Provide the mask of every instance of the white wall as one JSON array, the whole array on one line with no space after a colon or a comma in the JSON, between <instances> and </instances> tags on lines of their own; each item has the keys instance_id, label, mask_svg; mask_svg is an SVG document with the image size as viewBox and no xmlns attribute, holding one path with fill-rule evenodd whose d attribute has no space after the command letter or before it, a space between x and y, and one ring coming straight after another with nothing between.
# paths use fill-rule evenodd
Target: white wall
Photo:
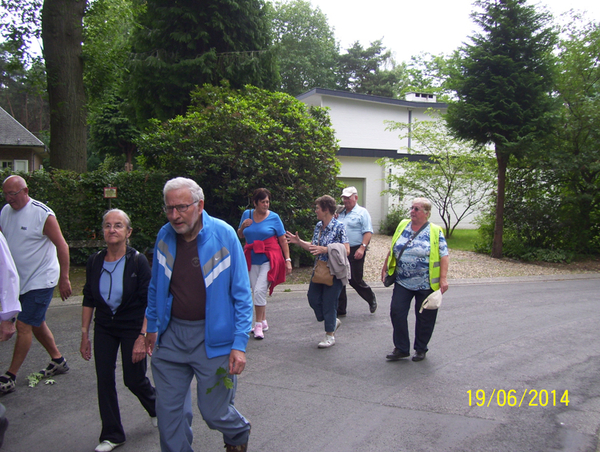
<instances>
[{"instance_id":1,"label":"white wall","mask_svg":"<svg viewBox=\"0 0 600 452\"><path fill-rule=\"evenodd\" d=\"M395 150L399 153L406 153L407 140L399 138L401 131L388 131L386 121L409 123L409 108L411 112L411 122L432 119L426 112L430 106L418 106L392 104L368 100L347 98L323 94L315 94L301 99L308 105L328 107L333 128L340 147L358 149ZM362 178L365 182L365 199L359 199L358 203L368 209L371 215L375 233L379 232L380 224L387 214L390 207L400 201L382 193L387 187L385 181L386 169L376 163L377 157L359 157L337 156L341 163L341 178ZM477 227L474 223L474 214L462 220L459 226L464 229ZM443 227L441 219L434 206L431 221ZM404 206L410 206L412 198L401 201Z\"/></svg>"},{"instance_id":2,"label":"white wall","mask_svg":"<svg viewBox=\"0 0 600 452\"><path fill-rule=\"evenodd\" d=\"M373 225L374 231L379 233L379 225L387 213L387 207L388 203L387 196L383 197L379 194L386 188L384 179L385 175L385 169L376 163L376 158L339 156L339 159L342 164L340 177L357 178L361 178L365 180L365 199L358 199L358 204L366 208L370 213Z\"/></svg>"}]
</instances>

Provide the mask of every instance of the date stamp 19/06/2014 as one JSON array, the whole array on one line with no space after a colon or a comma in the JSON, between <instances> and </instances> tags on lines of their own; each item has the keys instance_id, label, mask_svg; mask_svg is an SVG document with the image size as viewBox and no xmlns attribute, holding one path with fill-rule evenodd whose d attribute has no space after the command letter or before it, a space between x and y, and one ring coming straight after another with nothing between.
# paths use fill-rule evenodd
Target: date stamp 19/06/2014
<instances>
[{"instance_id":1,"label":"date stamp 19/06/2014","mask_svg":"<svg viewBox=\"0 0 600 452\"><path fill-rule=\"evenodd\" d=\"M500 389L493 389L488 398L489 390L480 389L467 391L469 406L488 407L492 404L501 407L509 406L510 407L520 407L524 406L535 407L539 406L543 407L560 405L569 406L569 397L568 390L562 391L541 389L541 390L524 388L519 390L513 389L508 390Z\"/></svg>"}]
</instances>

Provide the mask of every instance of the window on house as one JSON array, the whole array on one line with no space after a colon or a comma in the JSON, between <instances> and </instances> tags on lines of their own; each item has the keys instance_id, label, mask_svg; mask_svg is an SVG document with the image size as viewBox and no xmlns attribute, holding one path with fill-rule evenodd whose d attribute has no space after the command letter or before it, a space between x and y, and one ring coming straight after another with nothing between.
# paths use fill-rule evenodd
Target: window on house
<instances>
[{"instance_id":1,"label":"window on house","mask_svg":"<svg viewBox=\"0 0 600 452\"><path fill-rule=\"evenodd\" d=\"M28 172L28 165L29 161L27 160L14 160L14 169L15 171Z\"/></svg>"},{"instance_id":2,"label":"window on house","mask_svg":"<svg viewBox=\"0 0 600 452\"><path fill-rule=\"evenodd\" d=\"M0 164L2 169L12 169L13 165L13 161L11 160L0 160Z\"/></svg>"}]
</instances>

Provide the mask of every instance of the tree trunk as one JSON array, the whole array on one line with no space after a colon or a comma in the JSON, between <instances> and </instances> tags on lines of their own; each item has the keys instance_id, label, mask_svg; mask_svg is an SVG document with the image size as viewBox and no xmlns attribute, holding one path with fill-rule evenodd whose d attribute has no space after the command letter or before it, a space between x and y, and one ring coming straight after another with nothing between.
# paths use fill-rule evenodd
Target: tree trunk
<instances>
[{"instance_id":1,"label":"tree trunk","mask_svg":"<svg viewBox=\"0 0 600 452\"><path fill-rule=\"evenodd\" d=\"M87 0L44 0L42 11L42 28L43 50L46 66L50 112L50 163L53 168L72 170L80 173L87 171L87 139L85 95L83 81L82 38L82 21Z\"/></svg>"},{"instance_id":2,"label":"tree trunk","mask_svg":"<svg viewBox=\"0 0 600 452\"><path fill-rule=\"evenodd\" d=\"M497 196L494 233L491 257L494 258L502 258L503 234L503 218L505 197L506 172L509 156L502 153L496 147L496 152L498 168Z\"/></svg>"}]
</instances>

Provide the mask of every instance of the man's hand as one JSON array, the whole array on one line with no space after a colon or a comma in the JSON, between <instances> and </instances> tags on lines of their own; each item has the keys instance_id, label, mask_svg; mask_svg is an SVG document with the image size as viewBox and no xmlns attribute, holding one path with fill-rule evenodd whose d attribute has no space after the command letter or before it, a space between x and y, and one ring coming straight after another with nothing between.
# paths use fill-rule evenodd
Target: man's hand
<instances>
[{"instance_id":1,"label":"man's hand","mask_svg":"<svg viewBox=\"0 0 600 452\"><path fill-rule=\"evenodd\" d=\"M10 339L14 334L16 331L15 324L10 320L3 320L0 325L0 341L6 341Z\"/></svg>"},{"instance_id":2,"label":"man's hand","mask_svg":"<svg viewBox=\"0 0 600 452\"><path fill-rule=\"evenodd\" d=\"M133 348L132 358L132 362L135 363L142 361L146 356L147 351L146 344L146 338L140 334L138 338L135 342Z\"/></svg>"},{"instance_id":3,"label":"man's hand","mask_svg":"<svg viewBox=\"0 0 600 452\"><path fill-rule=\"evenodd\" d=\"M234 375L238 375L242 373L245 367L246 363L246 356L244 352L237 350L232 350L230 354L229 361L229 374Z\"/></svg>"},{"instance_id":4,"label":"man's hand","mask_svg":"<svg viewBox=\"0 0 600 452\"><path fill-rule=\"evenodd\" d=\"M59 280L59 284L58 284L61 297L63 301L70 297L72 293L72 290L70 281L68 277L61 277Z\"/></svg>"},{"instance_id":5,"label":"man's hand","mask_svg":"<svg viewBox=\"0 0 600 452\"><path fill-rule=\"evenodd\" d=\"M354 258L354 259L359 260L363 258L365 250L365 246L364 248L362 245L355 251Z\"/></svg>"},{"instance_id":6,"label":"man's hand","mask_svg":"<svg viewBox=\"0 0 600 452\"><path fill-rule=\"evenodd\" d=\"M150 356L152 356L155 345L157 338L157 333L148 333L146 334L145 343L146 353Z\"/></svg>"}]
</instances>

